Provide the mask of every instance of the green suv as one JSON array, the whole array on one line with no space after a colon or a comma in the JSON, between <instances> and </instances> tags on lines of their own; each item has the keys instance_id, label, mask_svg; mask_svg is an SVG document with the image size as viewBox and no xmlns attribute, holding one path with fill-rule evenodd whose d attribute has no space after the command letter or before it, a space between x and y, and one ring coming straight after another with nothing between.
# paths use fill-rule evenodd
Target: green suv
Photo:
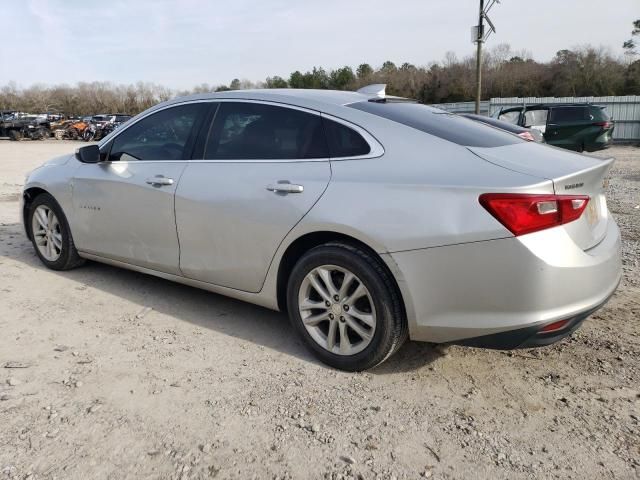
<instances>
[{"instance_id":1,"label":"green suv","mask_svg":"<svg viewBox=\"0 0 640 480\"><path fill-rule=\"evenodd\" d=\"M581 152L600 150L611 146L614 124L603 107L589 104L540 104L502 109L492 115L501 120L527 128L532 128L541 131L548 144Z\"/></svg>"}]
</instances>

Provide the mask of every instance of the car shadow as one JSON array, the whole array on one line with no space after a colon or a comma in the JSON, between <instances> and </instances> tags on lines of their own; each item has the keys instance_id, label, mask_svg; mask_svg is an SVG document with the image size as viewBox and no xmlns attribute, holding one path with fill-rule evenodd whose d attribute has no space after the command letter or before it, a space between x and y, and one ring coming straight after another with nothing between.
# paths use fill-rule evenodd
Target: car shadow
<instances>
[{"instance_id":1,"label":"car shadow","mask_svg":"<svg viewBox=\"0 0 640 480\"><path fill-rule=\"evenodd\" d=\"M307 362L322 365L308 350L292 329L285 314L203 290L149 275L92 261L77 269L59 272L46 269L36 255L30 242L25 238L20 224L0 224L0 257L23 263L28 267L44 270L52 274L63 276L76 282L127 300L141 307L134 315L146 307L186 322L293 356ZM383 364L373 369L369 373L383 375L416 370L436 360L441 354L429 344L412 342L406 342L404 346Z\"/></svg>"}]
</instances>

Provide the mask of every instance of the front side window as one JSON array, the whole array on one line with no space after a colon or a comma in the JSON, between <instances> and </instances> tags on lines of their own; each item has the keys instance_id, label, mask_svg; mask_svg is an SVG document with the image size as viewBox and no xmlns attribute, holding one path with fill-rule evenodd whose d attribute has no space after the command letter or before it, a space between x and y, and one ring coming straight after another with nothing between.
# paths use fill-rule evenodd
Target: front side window
<instances>
[{"instance_id":1,"label":"front side window","mask_svg":"<svg viewBox=\"0 0 640 480\"><path fill-rule=\"evenodd\" d=\"M208 105L204 103L193 103L168 108L152 114L133 124L114 139L109 156L109 160L179 160L188 159L192 132L199 123L206 112Z\"/></svg>"},{"instance_id":2,"label":"front side window","mask_svg":"<svg viewBox=\"0 0 640 480\"><path fill-rule=\"evenodd\" d=\"M267 159L305 159L329 157L328 148L320 116L285 107L263 104L239 102L222 102L219 107L205 151L205 159L223 159L244 160Z\"/></svg>"}]
</instances>

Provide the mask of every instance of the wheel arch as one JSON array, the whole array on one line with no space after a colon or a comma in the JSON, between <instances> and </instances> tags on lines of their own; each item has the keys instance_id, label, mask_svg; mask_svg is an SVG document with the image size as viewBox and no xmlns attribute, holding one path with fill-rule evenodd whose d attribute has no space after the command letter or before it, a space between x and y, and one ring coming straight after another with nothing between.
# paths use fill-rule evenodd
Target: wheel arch
<instances>
[{"instance_id":1,"label":"wheel arch","mask_svg":"<svg viewBox=\"0 0 640 480\"><path fill-rule=\"evenodd\" d=\"M379 260L380 264L390 276L401 301L402 310L405 320L408 321L406 299L404 294L398 283L397 272L394 273L387 263L377 251L365 242L355 237L345 233L327 230L321 230L303 234L290 243L282 255L278 267L276 283L277 304L280 311L287 312L287 299L286 301L288 279L296 263L305 253L314 248L325 244L338 242L354 246L364 250Z\"/></svg>"},{"instance_id":2,"label":"wheel arch","mask_svg":"<svg viewBox=\"0 0 640 480\"><path fill-rule=\"evenodd\" d=\"M24 227L27 236L31 241L31 229L28 222L28 215L29 209L32 203L36 197L44 193L51 195L53 198L53 195L48 191L42 188L37 186L33 186L26 189L22 192L23 198L22 215L22 219Z\"/></svg>"}]
</instances>

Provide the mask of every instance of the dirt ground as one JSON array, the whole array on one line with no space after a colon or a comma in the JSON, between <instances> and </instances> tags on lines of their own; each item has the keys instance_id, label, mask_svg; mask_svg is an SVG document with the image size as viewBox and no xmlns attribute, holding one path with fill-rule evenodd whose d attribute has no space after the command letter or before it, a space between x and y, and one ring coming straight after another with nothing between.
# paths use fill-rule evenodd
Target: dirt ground
<instances>
[{"instance_id":1,"label":"dirt ground","mask_svg":"<svg viewBox=\"0 0 640 480\"><path fill-rule=\"evenodd\" d=\"M150 478L319 479L489 478L494 479L556 478L640 478L640 147L615 147L604 153L618 158L609 186L609 205L623 232L624 281L608 305L592 316L574 336L549 348L503 352L459 347L437 348L426 344L408 343L386 363L368 373L350 374L329 369L313 359L292 332L284 315L167 281L95 263L67 272L48 271L38 260L19 223L18 198L25 173L50 157L74 149L78 142L0 142L0 479L145 479Z\"/></svg>"}]
</instances>

